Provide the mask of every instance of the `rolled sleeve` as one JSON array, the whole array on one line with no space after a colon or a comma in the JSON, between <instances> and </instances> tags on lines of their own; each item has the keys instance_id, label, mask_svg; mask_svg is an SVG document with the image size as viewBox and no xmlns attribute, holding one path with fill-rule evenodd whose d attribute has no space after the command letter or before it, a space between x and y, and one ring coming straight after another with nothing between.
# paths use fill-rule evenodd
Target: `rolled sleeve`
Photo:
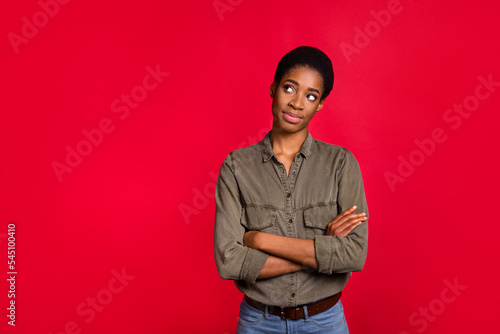
<instances>
[{"instance_id":1,"label":"rolled sleeve","mask_svg":"<svg viewBox=\"0 0 500 334\"><path fill-rule=\"evenodd\" d=\"M268 254L251 248L245 247L247 250L247 252L241 268L240 279L241 279L253 284L256 280L262 268L267 260L269 256Z\"/></svg>"},{"instance_id":2,"label":"rolled sleeve","mask_svg":"<svg viewBox=\"0 0 500 334\"><path fill-rule=\"evenodd\" d=\"M353 229L346 237L319 235L315 235L315 248L318 265L318 271L325 274L342 273L362 270L366 261L368 238L368 220ZM356 212L364 212L368 215L368 209L365 196L363 182L359 165L350 151L344 148L344 157L339 171L337 177L339 181L338 188L338 214L355 205L357 206Z\"/></svg>"},{"instance_id":3,"label":"rolled sleeve","mask_svg":"<svg viewBox=\"0 0 500 334\"><path fill-rule=\"evenodd\" d=\"M221 278L231 280L243 280L249 283L254 284L269 255L263 252L243 246L243 236L246 231L244 226L240 223L242 208L240 194L232 163L231 155L229 155L222 165L220 171L216 184L215 193L216 209L214 233L214 244L215 258L217 269Z\"/></svg>"}]
</instances>

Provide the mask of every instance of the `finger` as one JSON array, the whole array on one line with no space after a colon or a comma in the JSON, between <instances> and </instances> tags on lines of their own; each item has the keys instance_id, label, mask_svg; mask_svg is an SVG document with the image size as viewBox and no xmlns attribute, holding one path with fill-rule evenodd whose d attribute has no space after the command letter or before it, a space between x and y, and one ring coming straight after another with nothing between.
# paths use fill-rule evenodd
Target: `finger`
<instances>
[{"instance_id":1,"label":"finger","mask_svg":"<svg viewBox=\"0 0 500 334\"><path fill-rule=\"evenodd\" d=\"M339 236L343 237L348 235L348 234L352 232L352 230L361 224L363 222L360 222L353 226L347 229L346 229L339 234Z\"/></svg>"},{"instance_id":2,"label":"finger","mask_svg":"<svg viewBox=\"0 0 500 334\"><path fill-rule=\"evenodd\" d=\"M350 214L345 216L340 219L337 223L339 223L341 224L346 222L352 219L365 218L366 216L366 214L364 213L352 213Z\"/></svg>"},{"instance_id":3,"label":"finger","mask_svg":"<svg viewBox=\"0 0 500 334\"><path fill-rule=\"evenodd\" d=\"M365 212L359 213L352 213L358 207L354 206L349 209L344 211L331 222L327 226L327 232L324 234L332 236L337 235L346 228L360 221L363 221L367 219ZM339 228L340 226L344 226L340 229Z\"/></svg>"},{"instance_id":4,"label":"finger","mask_svg":"<svg viewBox=\"0 0 500 334\"><path fill-rule=\"evenodd\" d=\"M335 228L335 232L338 234L342 233L347 230L351 229L351 230L356 226L363 222L368 218L365 217L361 217L353 219L352 219L348 221L343 224L338 226Z\"/></svg>"},{"instance_id":5,"label":"finger","mask_svg":"<svg viewBox=\"0 0 500 334\"><path fill-rule=\"evenodd\" d=\"M352 213L350 214L345 216L338 220L338 221L330 223L332 226L333 227L335 228L344 224L347 223L353 219L367 219L365 213L358 213L356 214Z\"/></svg>"},{"instance_id":6,"label":"finger","mask_svg":"<svg viewBox=\"0 0 500 334\"><path fill-rule=\"evenodd\" d=\"M367 220L367 218L365 217L356 217L358 218L353 218L347 221L343 224L338 227L341 227L347 228L349 227L363 222Z\"/></svg>"},{"instance_id":7,"label":"finger","mask_svg":"<svg viewBox=\"0 0 500 334\"><path fill-rule=\"evenodd\" d=\"M335 218L333 222L334 222L340 219L346 215L347 215L355 211L357 207L358 206L354 206L346 210L341 213Z\"/></svg>"},{"instance_id":8,"label":"finger","mask_svg":"<svg viewBox=\"0 0 500 334\"><path fill-rule=\"evenodd\" d=\"M333 236L334 234L334 229L332 225L329 225L332 223L330 223L327 228L326 235Z\"/></svg>"}]
</instances>

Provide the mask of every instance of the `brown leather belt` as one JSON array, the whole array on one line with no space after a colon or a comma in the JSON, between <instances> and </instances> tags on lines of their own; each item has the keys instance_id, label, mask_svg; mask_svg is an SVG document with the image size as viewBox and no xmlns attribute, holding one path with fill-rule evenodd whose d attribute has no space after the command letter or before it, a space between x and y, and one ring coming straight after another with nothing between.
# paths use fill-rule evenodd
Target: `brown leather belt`
<instances>
[{"instance_id":1,"label":"brown leather belt","mask_svg":"<svg viewBox=\"0 0 500 334\"><path fill-rule=\"evenodd\" d=\"M304 318L304 311L303 306L295 307L290 307L268 306L268 312L273 315L280 316L284 320L294 320ZM309 316L315 315L327 310L334 306L339 300L342 294L342 291L324 300L314 304L307 305L307 312ZM261 311L265 312L265 305L252 299L245 295L244 298L247 303L251 306Z\"/></svg>"}]
</instances>

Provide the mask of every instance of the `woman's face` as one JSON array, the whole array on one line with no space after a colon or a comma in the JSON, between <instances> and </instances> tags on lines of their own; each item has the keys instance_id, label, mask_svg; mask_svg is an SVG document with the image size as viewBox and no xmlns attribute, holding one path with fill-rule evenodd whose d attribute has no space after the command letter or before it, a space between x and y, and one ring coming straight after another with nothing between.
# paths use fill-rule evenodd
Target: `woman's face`
<instances>
[{"instance_id":1,"label":"woman's face","mask_svg":"<svg viewBox=\"0 0 500 334\"><path fill-rule=\"evenodd\" d=\"M273 131L294 133L302 131L307 131L308 125L315 113L321 109L324 101L319 101L323 91L323 79L319 72L308 67L301 66L290 69L282 78L279 84L275 83L271 85L272 108L273 120Z\"/></svg>"}]
</instances>

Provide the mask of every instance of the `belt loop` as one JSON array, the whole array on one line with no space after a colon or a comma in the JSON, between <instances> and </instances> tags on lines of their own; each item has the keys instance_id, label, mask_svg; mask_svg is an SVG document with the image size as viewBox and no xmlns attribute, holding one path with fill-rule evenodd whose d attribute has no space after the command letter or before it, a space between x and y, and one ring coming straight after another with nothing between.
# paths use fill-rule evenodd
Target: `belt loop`
<instances>
[{"instance_id":1,"label":"belt loop","mask_svg":"<svg viewBox=\"0 0 500 334\"><path fill-rule=\"evenodd\" d=\"M265 319L269 319L269 306L267 305L265 305L264 317Z\"/></svg>"},{"instance_id":2,"label":"belt loop","mask_svg":"<svg viewBox=\"0 0 500 334\"><path fill-rule=\"evenodd\" d=\"M304 314L304 318L306 319L304 319L306 322L309 321L309 317L307 307L306 305L303 306Z\"/></svg>"},{"instance_id":3,"label":"belt loop","mask_svg":"<svg viewBox=\"0 0 500 334\"><path fill-rule=\"evenodd\" d=\"M285 312L284 307L280 307L280 312L281 318L282 320L286 320L285 317Z\"/></svg>"}]
</instances>

